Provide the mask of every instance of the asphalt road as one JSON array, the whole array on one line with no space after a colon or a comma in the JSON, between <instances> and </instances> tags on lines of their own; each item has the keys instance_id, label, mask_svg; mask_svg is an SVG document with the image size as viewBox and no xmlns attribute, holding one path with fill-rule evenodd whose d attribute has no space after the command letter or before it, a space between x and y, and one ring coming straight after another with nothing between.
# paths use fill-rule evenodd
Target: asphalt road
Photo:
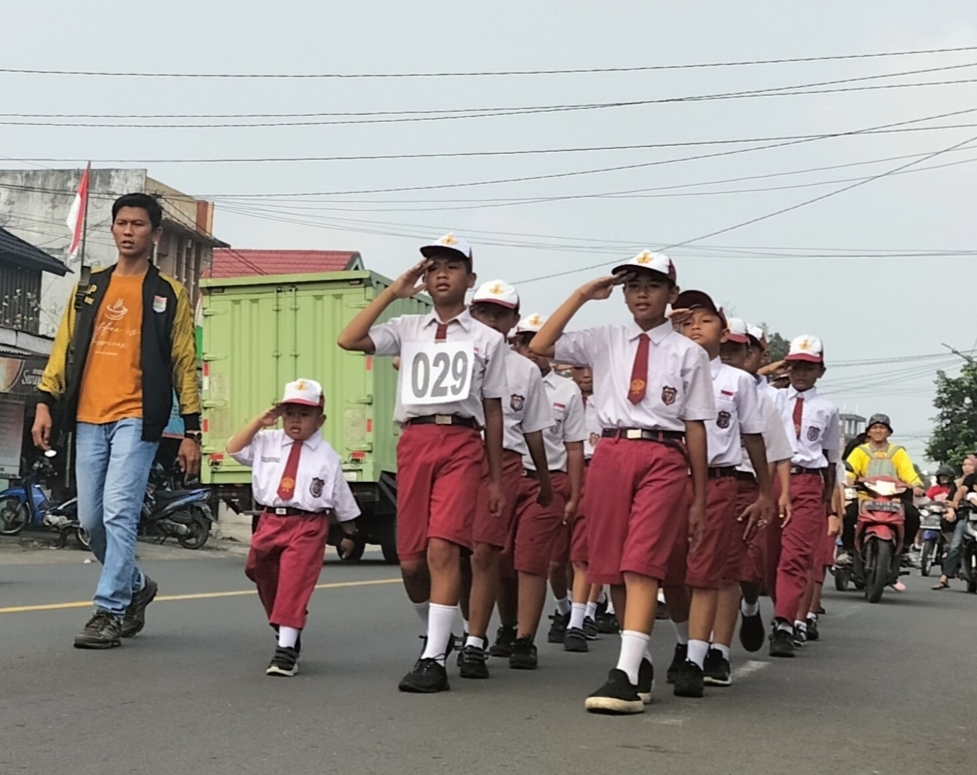
<instances>
[{"instance_id":1,"label":"asphalt road","mask_svg":"<svg viewBox=\"0 0 977 775\"><path fill-rule=\"evenodd\" d=\"M263 674L274 645L256 596L243 576L241 556L184 552L179 559L148 559L143 566L160 584L160 599L150 607L145 633L108 652L77 651L70 642L87 618L99 567L66 554L63 562L0 562L0 773L95 775L149 774L396 773L642 773L694 775L920 774L977 771L974 710L977 705L977 598L958 591L931 593L928 580L913 576L905 595L887 594L881 605L870 606L855 593L826 593L821 642L809 645L792 661L734 651L734 687L708 690L704 700L676 699L662 680L645 714L632 717L591 716L582 709L585 696L600 685L616 657L616 638L604 636L587 655L570 654L541 642L541 668L534 673L514 671L494 659L490 681L462 681L451 667L452 691L436 696L401 695L395 687L417 655L419 623L398 582L396 569L377 563L325 567L312 604L299 677L273 680ZM662 622L652 639L656 665L663 674L674 644L670 624Z\"/></svg>"}]
</instances>

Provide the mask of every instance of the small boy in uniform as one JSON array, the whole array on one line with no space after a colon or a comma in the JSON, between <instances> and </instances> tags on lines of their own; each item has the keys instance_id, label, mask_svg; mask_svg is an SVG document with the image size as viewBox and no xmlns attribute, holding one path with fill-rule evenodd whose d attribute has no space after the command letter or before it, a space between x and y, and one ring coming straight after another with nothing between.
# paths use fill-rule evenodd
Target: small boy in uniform
<instances>
[{"instance_id":1,"label":"small boy in uniform","mask_svg":"<svg viewBox=\"0 0 977 775\"><path fill-rule=\"evenodd\" d=\"M306 378L286 384L282 401L256 417L229 440L226 451L238 463L252 468L253 499L262 509L245 567L246 576L255 582L270 624L278 633L278 646L265 674L290 677L296 675L301 633L307 621L307 606L318 581L332 517L339 521L344 531L343 551L353 550L356 518L361 514L343 474L340 457L320 433L325 419L322 385ZM281 418L283 429L270 430Z\"/></svg>"},{"instance_id":2,"label":"small boy in uniform","mask_svg":"<svg viewBox=\"0 0 977 775\"><path fill-rule=\"evenodd\" d=\"M793 657L795 652L795 626L805 624L807 610L801 610L815 566L822 558L824 537L828 528L828 508L835 490L836 466L840 456L840 436L839 413L834 404L817 393L816 383L825 373L823 343L816 337L804 335L792 340L786 360L789 369L790 387L777 393L776 403L793 450L791 462L791 491L792 519L783 529L781 554L777 574L774 629L770 637L770 656Z\"/></svg>"},{"instance_id":3,"label":"small boy in uniform","mask_svg":"<svg viewBox=\"0 0 977 775\"><path fill-rule=\"evenodd\" d=\"M716 417L708 359L704 350L676 332L666 316L667 305L677 297L675 266L668 256L644 251L606 276L580 287L551 317L530 344L538 354L592 369L602 435L589 468L587 494L583 509L587 516L590 582L611 585L617 614L622 621L621 649L617 667L611 670L606 683L585 700L588 711L611 713L640 713L651 699L653 668L648 646L656 612L658 591L673 547L686 520L695 542L700 539L706 516L707 456L705 422ZM609 299L617 285L623 285L625 301L633 319L631 323L563 333L575 313L589 301ZM692 487L687 486L691 467Z\"/></svg>"},{"instance_id":4,"label":"small boy in uniform","mask_svg":"<svg viewBox=\"0 0 977 775\"><path fill-rule=\"evenodd\" d=\"M467 291L475 286L471 247L451 233L420 248L424 259L402 275L358 313L339 336L338 345L345 350L401 358L395 421L404 428L398 444L398 505L397 544L406 591L428 632L419 660L399 684L401 692L432 693L450 689L445 666L461 592L461 549L471 551L476 499L481 480L483 456L488 459L489 477L487 500L490 514L500 519L505 503L502 467L504 423L501 400L508 395L505 367L505 341L502 335L472 318L465 304ZM435 308L427 315L404 315L377 326L378 318L395 299L412 297L425 289Z\"/></svg>"}]
</instances>

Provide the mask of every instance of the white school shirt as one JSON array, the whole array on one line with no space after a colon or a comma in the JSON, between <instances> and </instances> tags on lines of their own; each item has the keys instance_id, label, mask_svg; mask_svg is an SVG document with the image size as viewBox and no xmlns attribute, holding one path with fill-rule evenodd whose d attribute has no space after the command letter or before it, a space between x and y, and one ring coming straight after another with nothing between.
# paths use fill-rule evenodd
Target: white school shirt
<instances>
[{"instance_id":1,"label":"white school shirt","mask_svg":"<svg viewBox=\"0 0 977 775\"><path fill-rule=\"evenodd\" d=\"M740 465L744 458L741 434L761 434L765 423L759 411L756 386L752 377L746 372L723 363L717 356L709 364L713 382L717 415L714 421L705 422L709 467L734 467Z\"/></svg>"},{"instance_id":2,"label":"white school shirt","mask_svg":"<svg viewBox=\"0 0 977 775\"><path fill-rule=\"evenodd\" d=\"M760 383L757 383L758 403L760 412L764 422L763 437L766 449L767 463L778 463L785 460L790 460L793 455L793 450L787 437L780 414L770 396ZM752 474L756 473L744 447L743 462L737 469Z\"/></svg>"},{"instance_id":3,"label":"white school shirt","mask_svg":"<svg viewBox=\"0 0 977 775\"><path fill-rule=\"evenodd\" d=\"M838 409L827 399L818 394L815 386L801 394L792 386L778 392L776 403L786 433L793 450L791 461L793 465L805 468L822 469L840 459L840 421ZM794 427L793 414L796 400L799 395L803 395L804 401L799 439Z\"/></svg>"},{"instance_id":4,"label":"white school shirt","mask_svg":"<svg viewBox=\"0 0 977 775\"><path fill-rule=\"evenodd\" d=\"M361 512L344 477L340 457L318 431L304 441L292 497L285 502L277 494L294 441L286 435L284 429L260 431L246 447L230 456L239 463L252 468L252 491L255 502L269 508L288 507L310 512L333 511L339 521L349 521L359 516Z\"/></svg>"},{"instance_id":5,"label":"white school shirt","mask_svg":"<svg viewBox=\"0 0 977 775\"><path fill-rule=\"evenodd\" d=\"M593 395L588 398L584 398L584 405L585 423L588 434L588 438L584 443L584 455L587 460L592 458L598 443L601 437L602 429L599 419L597 409L597 404L593 399Z\"/></svg>"},{"instance_id":6,"label":"white school shirt","mask_svg":"<svg viewBox=\"0 0 977 775\"><path fill-rule=\"evenodd\" d=\"M472 341L475 359L469 393L465 399L436 405L404 405L401 401L401 380L405 379L405 369L400 369L394 421L403 426L411 418L438 414L472 418L481 426L485 425L483 398L505 398L509 395L506 383L505 353L508 349L502 335L471 317L466 308L461 314L447 322L447 342ZM439 320L433 311L426 315L407 315L394 318L370 329L369 335L377 356L398 356L404 344L416 342L434 343Z\"/></svg>"},{"instance_id":7,"label":"white school shirt","mask_svg":"<svg viewBox=\"0 0 977 775\"><path fill-rule=\"evenodd\" d=\"M773 401L775 401L777 396L783 390L778 388L777 388L764 378L760 378L761 381L758 384L761 390Z\"/></svg>"},{"instance_id":8,"label":"white school shirt","mask_svg":"<svg viewBox=\"0 0 977 775\"><path fill-rule=\"evenodd\" d=\"M560 362L589 367L593 372L594 394L591 400L597 404L598 417L602 428L638 428L679 432L685 432L684 421L709 421L716 417L708 355L700 346L675 331L670 321L644 332L632 321L629 325L603 326L564 334L555 345L555 359ZM649 360L646 394L639 404L633 405L628 398L632 373L639 337L643 332L650 337Z\"/></svg>"},{"instance_id":9,"label":"white school shirt","mask_svg":"<svg viewBox=\"0 0 977 775\"><path fill-rule=\"evenodd\" d=\"M525 438L525 434L542 431L552 426L554 422L540 369L532 361L508 348L505 354L506 377L510 396L503 400L504 430L503 448L517 453L523 456L528 456L529 452Z\"/></svg>"},{"instance_id":10,"label":"white school shirt","mask_svg":"<svg viewBox=\"0 0 977 775\"><path fill-rule=\"evenodd\" d=\"M568 455L565 444L569 442L584 442L588 436L584 415L582 394L578 386L569 378L560 376L551 370L543 379L554 422L552 426L543 430L543 437L549 471L566 471ZM535 465L527 454L524 458L524 467L528 470L535 470Z\"/></svg>"}]
</instances>

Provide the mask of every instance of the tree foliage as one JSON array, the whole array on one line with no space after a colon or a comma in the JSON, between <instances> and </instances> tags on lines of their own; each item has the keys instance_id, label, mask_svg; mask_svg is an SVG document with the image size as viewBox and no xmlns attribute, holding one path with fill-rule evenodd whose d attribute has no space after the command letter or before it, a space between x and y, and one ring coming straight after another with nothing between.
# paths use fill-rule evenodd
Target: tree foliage
<instances>
[{"instance_id":1,"label":"tree foliage","mask_svg":"<svg viewBox=\"0 0 977 775\"><path fill-rule=\"evenodd\" d=\"M966 455L977 450L977 363L968 363L957 377L948 377L944 371L937 371L935 406L938 413L933 419L936 424L931 438L927 446L927 457L942 464L958 465Z\"/></svg>"},{"instance_id":2,"label":"tree foliage","mask_svg":"<svg viewBox=\"0 0 977 775\"><path fill-rule=\"evenodd\" d=\"M784 359L788 353L789 349L789 342L782 337L778 332L770 332L767 337L768 350L771 362L775 362Z\"/></svg>"}]
</instances>

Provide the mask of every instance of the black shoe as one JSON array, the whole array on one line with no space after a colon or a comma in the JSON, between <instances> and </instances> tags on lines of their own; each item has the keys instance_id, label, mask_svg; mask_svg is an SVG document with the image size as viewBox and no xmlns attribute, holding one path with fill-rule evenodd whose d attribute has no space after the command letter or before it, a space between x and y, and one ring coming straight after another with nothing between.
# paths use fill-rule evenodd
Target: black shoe
<instances>
[{"instance_id":1,"label":"black shoe","mask_svg":"<svg viewBox=\"0 0 977 775\"><path fill-rule=\"evenodd\" d=\"M449 690L450 688L445 667L433 658L424 658L418 660L411 671L401 681L398 687L400 691L411 693L434 693Z\"/></svg>"},{"instance_id":2,"label":"black shoe","mask_svg":"<svg viewBox=\"0 0 977 775\"><path fill-rule=\"evenodd\" d=\"M537 668L538 664L537 648L530 637L526 637L516 639L513 645L512 653L509 659L509 665L511 669L528 670L533 670Z\"/></svg>"},{"instance_id":3,"label":"black shoe","mask_svg":"<svg viewBox=\"0 0 977 775\"><path fill-rule=\"evenodd\" d=\"M808 618L807 623L807 631L806 640L809 642L819 641L820 637L817 619Z\"/></svg>"},{"instance_id":4,"label":"black shoe","mask_svg":"<svg viewBox=\"0 0 977 775\"><path fill-rule=\"evenodd\" d=\"M121 646L121 632L122 620L101 609L97 609L92 617L86 624L83 630L74 640L74 647L82 649L106 649Z\"/></svg>"},{"instance_id":5,"label":"black shoe","mask_svg":"<svg viewBox=\"0 0 977 775\"><path fill-rule=\"evenodd\" d=\"M296 643L294 649L298 658L301 653L301 630L297 636ZM276 644L277 643L279 631L279 627L276 625L271 625L275 633Z\"/></svg>"},{"instance_id":6,"label":"black shoe","mask_svg":"<svg viewBox=\"0 0 977 775\"><path fill-rule=\"evenodd\" d=\"M645 705L651 704L652 700L652 694L654 687L654 669L652 663L648 660L643 658L639 670L637 693L639 697Z\"/></svg>"},{"instance_id":7,"label":"black shoe","mask_svg":"<svg viewBox=\"0 0 977 775\"><path fill-rule=\"evenodd\" d=\"M615 615L606 613L602 614L598 613L596 620L597 629L602 634L617 634L620 630L620 625L618 620Z\"/></svg>"},{"instance_id":8,"label":"black shoe","mask_svg":"<svg viewBox=\"0 0 977 775\"><path fill-rule=\"evenodd\" d=\"M571 628L567 630L564 642L564 650L569 652L580 653L587 653L589 649L585 632L579 628Z\"/></svg>"},{"instance_id":9,"label":"black shoe","mask_svg":"<svg viewBox=\"0 0 977 775\"><path fill-rule=\"evenodd\" d=\"M826 611L823 606L819 606L817 613L819 616L827 614L826 613Z\"/></svg>"},{"instance_id":10,"label":"black shoe","mask_svg":"<svg viewBox=\"0 0 977 775\"><path fill-rule=\"evenodd\" d=\"M715 686L727 687L731 685L730 666L729 662L718 649L710 649L707 654L704 664L703 673L703 680L706 685Z\"/></svg>"},{"instance_id":11,"label":"black shoe","mask_svg":"<svg viewBox=\"0 0 977 775\"><path fill-rule=\"evenodd\" d=\"M799 626L795 625L793 629L793 645L797 648L802 648L807 641L807 637L806 628L802 630Z\"/></svg>"},{"instance_id":12,"label":"black shoe","mask_svg":"<svg viewBox=\"0 0 977 775\"><path fill-rule=\"evenodd\" d=\"M680 697L695 698L699 698L703 697L704 689L704 677L703 670L696 664L690 660L686 660L677 672L674 685L674 695Z\"/></svg>"},{"instance_id":13,"label":"black shoe","mask_svg":"<svg viewBox=\"0 0 977 775\"><path fill-rule=\"evenodd\" d=\"M516 639L516 628L503 625L498 628L495 642L491 647L489 651L490 656L505 658L509 658L512 654L513 645Z\"/></svg>"},{"instance_id":14,"label":"black shoe","mask_svg":"<svg viewBox=\"0 0 977 775\"><path fill-rule=\"evenodd\" d=\"M278 676L291 677L297 674L298 670L297 664L299 655L295 648L283 647L278 647L266 671L266 675L273 676Z\"/></svg>"},{"instance_id":15,"label":"black shoe","mask_svg":"<svg viewBox=\"0 0 977 775\"><path fill-rule=\"evenodd\" d=\"M595 621L593 618L588 617L584 619L583 631L587 640L597 640L599 631Z\"/></svg>"},{"instance_id":16,"label":"black shoe","mask_svg":"<svg viewBox=\"0 0 977 775\"><path fill-rule=\"evenodd\" d=\"M459 642L463 645L459 650L456 663L459 668L462 666L464 659L464 654L465 644L467 643L468 633L464 632ZM449 653L454 648L454 642L451 642L448 649ZM452 641L455 638L452 635Z\"/></svg>"},{"instance_id":17,"label":"black shoe","mask_svg":"<svg viewBox=\"0 0 977 775\"><path fill-rule=\"evenodd\" d=\"M121 627L121 637L126 638L132 637L139 633L145 626L145 612L147 607L154 599L158 591L158 584L145 575L145 584L142 590L133 593L131 601L125 613Z\"/></svg>"},{"instance_id":18,"label":"black shoe","mask_svg":"<svg viewBox=\"0 0 977 775\"><path fill-rule=\"evenodd\" d=\"M769 655L773 657L792 658L795 656L795 649L792 631L775 628L770 637Z\"/></svg>"},{"instance_id":19,"label":"black shoe","mask_svg":"<svg viewBox=\"0 0 977 775\"><path fill-rule=\"evenodd\" d=\"M615 714L635 714L644 712L644 703L638 694L637 687L631 684L626 673L618 669L614 669L609 672L607 682L599 689L588 697L585 703L586 709L591 712Z\"/></svg>"},{"instance_id":20,"label":"black shoe","mask_svg":"<svg viewBox=\"0 0 977 775\"><path fill-rule=\"evenodd\" d=\"M688 648L687 644L677 644L675 648L674 654L672 662L667 671L666 680L668 684L674 684L676 680L678 673L688 658Z\"/></svg>"},{"instance_id":21,"label":"black shoe","mask_svg":"<svg viewBox=\"0 0 977 775\"><path fill-rule=\"evenodd\" d=\"M549 617L553 621L547 637L548 643L559 644L563 644L570 618L570 613L563 615L557 611Z\"/></svg>"},{"instance_id":22,"label":"black shoe","mask_svg":"<svg viewBox=\"0 0 977 775\"><path fill-rule=\"evenodd\" d=\"M745 650L751 653L759 651L763 646L766 636L765 627L760 612L755 615L751 616L742 615L741 620L739 636L741 644Z\"/></svg>"},{"instance_id":23,"label":"black shoe","mask_svg":"<svg viewBox=\"0 0 977 775\"><path fill-rule=\"evenodd\" d=\"M489 671L487 665L487 661L488 657L485 649L474 646L465 646L459 654L458 664L460 668L460 677L470 679L485 679L489 678Z\"/></svg>"}]
</instances>

